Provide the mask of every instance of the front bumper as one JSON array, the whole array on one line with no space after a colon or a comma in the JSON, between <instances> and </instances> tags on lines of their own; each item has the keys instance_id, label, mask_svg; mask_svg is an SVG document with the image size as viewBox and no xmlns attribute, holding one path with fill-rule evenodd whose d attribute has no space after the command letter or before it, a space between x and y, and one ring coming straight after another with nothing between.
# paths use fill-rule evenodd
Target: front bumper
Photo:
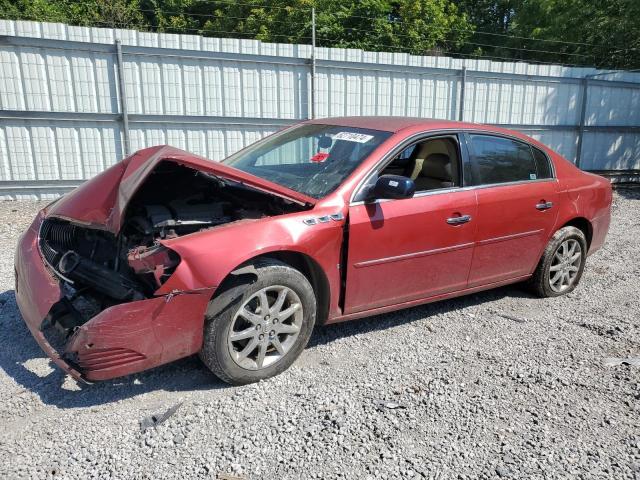
<instances>
[{"instance_id":1,"label":"front bumper","mask_svg":"<svg viewBox=\"0 0 640 480\"><path fill-rule=\"evenodd\" d=\"M197 353L201 348L205 310L214 289L204 289L191 292L174 292L169 295L115 305L104 310L74 331L72 335L61 343L49 341L50 335L44 335L50 328L47 317L52 309L64 296L60 281L45 266L38 245L38 233L45 214L40 213L20 239L15 258L16 300L24 321L38 344L57 366L75 378L87 381L105 380L141 371Z\"/></svg>"},{"instance_id":2,"label":"front bumper","mask_svg":"<svg viewBox=\"0 0 640 480\"><path fill-rule=\"evenodd\" d=\"M62 296L60 284L47 269L44 264L38 248L38 232L44 216L41 211L29 228L22 236L19 241L15 257L15 283L16 301L21 314L26 324L34 338L43 350L53 361L56 365L77 379L81 378L81 373L62 358L61 354L50 344L43 332L43 322L54 304L60 300Z\"/></svg>"}]
</instances>

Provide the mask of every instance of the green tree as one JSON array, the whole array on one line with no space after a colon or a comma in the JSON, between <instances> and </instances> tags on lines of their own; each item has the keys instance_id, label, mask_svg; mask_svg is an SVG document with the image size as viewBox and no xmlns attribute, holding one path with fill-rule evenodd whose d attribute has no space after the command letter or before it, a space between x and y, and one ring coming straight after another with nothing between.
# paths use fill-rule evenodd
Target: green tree
<instances>
[{"instance_id":1,"label":"green tree","mask_svg":"<svg viewBox=\"0 0 640 480\"><path fill-rule=\"evenodd\" d=\"M190 31L212 36L250 38L276 42L309 43L311 38L311 7L315 5L317 12L317 45L380 50L384 48L422 54L438 49L444 51L459 47L473 30L465 15L459 13L455 4L448 0L401 0L397 1L379 0L350 1L338 0L292 0L285 2L274 0L257 0L238 3L232 0L223 0L211 3L188 0L171 0L149 3L149 10L154 12L158 29L164 31Z\"/></svg>"},{"instance_id":2,"label":"green tree","mask_svg":"<svg viewBox=\"0 0 640 480\"><path fill-rule=\"evenodd\" d=\"M640 69L640 0L360 0L179 0L0 0L0 18L66 23L75 25L100 26L224 37L253 38L265 41L288 43L311 43L311 6L317 7L317 45L424 54L461 54L519 60L553 62L613 68Z\"/></svg>"},{"instance_id":3,"label":"green tree","mask_svg":"<svg viewBox=\"0 0 640 480\"><path fill-rule=\"evenodd\" d=\"M640 24L637 19L640 18L640 2L636 0L610 0L606 1L578 0L531 0L522 1L510 32L515 35L543 40L547 42L533 42L537 47L551 50L555 53L536 54L541 58L552 61L571 58L577 62L605 68L625 68L636 69L640 67ZM553 42L557 40L570 43Z\"/></svg>"},{"instance_id":4,"label":"green tree","mask_svg":"<svg viewBox=\"0 0 640 480\"><path fill-rule=\"evenodd\" d=\"M518 9L519 0L455 0L458 9L466 14L472 24L479 30L484 32L499 33L505 34L509 32L512 20Z\"/></svg>"},{"instance_id":5,"label":"green tree","mask_svg":"<svg viewBox=\"0 0 640 480\"><path fill-rule=\"evenodd\" d=\"M120 28L146 28L145 17L140 13L140 5L138 0L65 0L61 1L51 0L0 0L0 18L10 19L65 23L73 25L90 26L98 26Z\"/></svg>"},{"instance_id":6,"label":"green tree","mask_svg":"<svg viewBox=\"0 0 640 480\"><path fill-rule=\"evenodd\" d=\"M456 0L459 9L466 13L476 30L463 47L461 51L515 59L595 66L603 68L640 68L639 46L640 42L640 25L636 20L640 11L640 0L610 0L604 1L580 0Z\"/></svg>"},{"instance_id":7,"label":"green tree","mask_svg":"<svg viewBox=\"0 0 640 480\"><path fill-rule=\"evenodd\" d=\"M69 19L68 13L64 7L64 5L48 0L0 0L0 18L22 20L28 20L50 22L67 22Z\"/></svg>"}]
</instances>

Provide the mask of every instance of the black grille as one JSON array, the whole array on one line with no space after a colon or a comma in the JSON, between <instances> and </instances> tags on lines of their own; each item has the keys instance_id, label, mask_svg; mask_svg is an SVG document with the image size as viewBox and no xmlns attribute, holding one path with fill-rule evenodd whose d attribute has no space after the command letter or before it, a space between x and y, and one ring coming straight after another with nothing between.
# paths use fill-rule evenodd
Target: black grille
<instances>
[{"instance_id":1,"label":"black grille","mask_svg":"<svg viewBox=\"0 0 640 480\"><path fill-rule=\"evenodd\" d=\"M41 226L40 235L40 249L42 254L46 260L52 267L56 268L61 256L67 251L75 248L77 237L77 228L73 225L63 221L55 219L46 219Z\"/></svg>"}]
</instances>

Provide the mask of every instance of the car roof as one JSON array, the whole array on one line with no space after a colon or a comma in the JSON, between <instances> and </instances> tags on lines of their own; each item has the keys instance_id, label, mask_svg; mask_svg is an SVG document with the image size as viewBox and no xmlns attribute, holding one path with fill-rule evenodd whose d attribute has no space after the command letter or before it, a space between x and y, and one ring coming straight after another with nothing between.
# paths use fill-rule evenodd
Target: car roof
<instances>
[{"instance_id":1,"label":"car roof","mask_svg":"<svg viewBox=\"0 0 640 480\"><path fill-rule=\"evenodd\" d=\"M352 116L348 117L333 117L310 120L306 123L333 125L363 128L392 132L397 132L406 128L413 128L418 127L425 130L456 129L471 129L478 128L494 130L496 127L488 127L481 125L455 121L436 119L430 119L414 117L386 116Z\"/></svg>"},{"instance_id":2,"label":"car roof","mask_svg":"<svg viewBox=\"0 0 640 480\"><path fill-rule=\"evenodd\" d=\"M515 138L535 146L549 153L555 153L539 141L521 132L497 126L484 124L438 119L433 119L413 117L387 116L351 116L347 117L331 117L319 119L308 120L303 123L321 124L370 129L395 133L403 131L409 134L423 132L444 130L465 131L475 131L481 133L504 135Z\"/></svg>"}]
</instances>

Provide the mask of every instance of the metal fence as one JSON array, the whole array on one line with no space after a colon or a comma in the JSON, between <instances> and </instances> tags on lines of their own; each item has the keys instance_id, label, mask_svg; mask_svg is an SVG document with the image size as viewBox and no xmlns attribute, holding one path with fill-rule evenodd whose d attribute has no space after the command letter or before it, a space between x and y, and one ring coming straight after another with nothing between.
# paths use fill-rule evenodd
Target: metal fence
<instances>
[{"instance_id":1,"label":"metal fence","mask_svg":"<svg viewBox=\"0 0 640 480\"><path fill-rule=\"evenodd\" d=\"M288 124L315 115L319 117L350 115L397 115L462 120L499 125L525 132L576 162L582 169L622 171L640 169L640 75L626 72L609 73L585 68L420 56L349 49L314 48L309 45L272 44L256 41L92 28L32 22L0 21L0 198L50 197L79 184L139 148L166 143L217 160Z\"/></svg>"}]
</instances>

